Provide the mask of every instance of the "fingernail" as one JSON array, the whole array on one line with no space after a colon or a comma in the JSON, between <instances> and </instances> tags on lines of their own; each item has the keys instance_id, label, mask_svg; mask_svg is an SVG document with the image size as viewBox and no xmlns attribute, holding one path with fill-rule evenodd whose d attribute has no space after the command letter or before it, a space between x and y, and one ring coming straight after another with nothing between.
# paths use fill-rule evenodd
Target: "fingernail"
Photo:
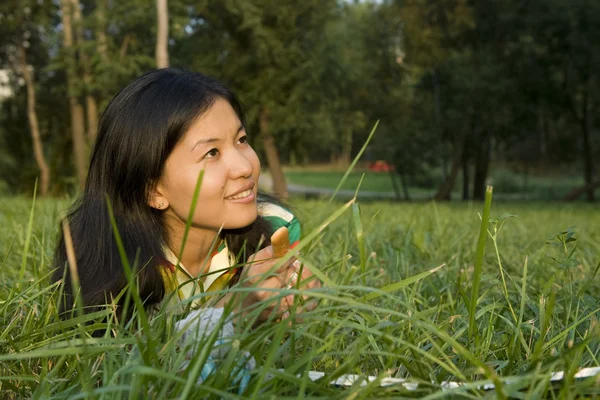
<instances>
[{"instance_id":1,"label":"fingernail","mask_svg":"<svg viewBox=\"0 0 600 400\"><path fill-rule=\"evenodd\" d=\"M297 284L298 274L299 273L294 272L291 276L290 280L290 284L291 286L295 286Z\"/></svg>"},{"instance_id":2,"label":"fingernail","mask_svg":"<svg viewBox=\"0 0 600 400\"><path fill-rule=\"evenodd\" d=\"M294 260L293 266L296 271L300 271L299 270L301 266L301 264L300 260L296 260L295 262Z\"/></svg>"}]
</instances>

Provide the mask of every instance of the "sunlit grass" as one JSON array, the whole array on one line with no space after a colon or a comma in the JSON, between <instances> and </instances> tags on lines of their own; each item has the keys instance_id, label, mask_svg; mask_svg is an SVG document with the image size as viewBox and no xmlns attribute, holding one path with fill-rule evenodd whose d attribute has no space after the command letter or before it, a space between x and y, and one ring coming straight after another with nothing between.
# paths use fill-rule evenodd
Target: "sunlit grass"
<instances>
[{"instance_id":1,"label":"sunlit grass","mask_svg":"<svg viewBox=\"0 0 600 400\"><path fill-rule=\"evenodd\" d=\"M386 396L442 396L441 381L495 382L499 389L491 393L478 389L479 383L450 390L458 397L505 396L540 398L598 394L598 382L593 379L579 381L568 378L579 368L599 366L600 279L597 275L600 258L600 209L587 205L494 203L491 211L474 321L477 340L469 338L469 316L482 204L362 204L359 210L349 205L319 201L296 201L293 205L304 226L304 235L313 237L302 250L303 258L325 280L325 287L313 294L320 299L319 307L291 326L273 321L253 330L245 329L235 337L235 345L253 354L259 364L243 396L264 398L305 397L345 398L353 394L356 398ZM70 202L66 200L36 200L30 233L28 232L31 198L3 198L0 219L0 398L175 398L237 398L237 390L230 377L242 352L230 352L216 375L198 387L195 382L206 353L199 352L187 370L180 371L186 353L178 345L178 334L173 332L174 315L161 314L150 320L150 328L114 329L115 336L92 337L90 332L106 325L107 310L61 322L57 317L58 287L48 285L50 259L59 226L59 217ZM403 377L422 383L415 393L401 387L381 388L377 383L341 389L327 383L343 374ZM553 386L549 383L550 371L567 370L567 380ZM314 383L308 378L307 370L324 371L327 376ZM337 211L344 212L326 228L316 229ZM214 338L208 337L206 349L211 349Z\"/></svg>"}]
</instances>

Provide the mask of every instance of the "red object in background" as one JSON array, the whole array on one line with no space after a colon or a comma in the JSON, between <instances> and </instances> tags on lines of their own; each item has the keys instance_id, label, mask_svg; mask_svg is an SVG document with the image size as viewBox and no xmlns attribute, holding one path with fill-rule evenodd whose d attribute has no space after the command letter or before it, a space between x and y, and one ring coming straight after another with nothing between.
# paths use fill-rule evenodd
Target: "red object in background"
<instances>
[{"instance_id":1,"label":"red object in background","mask_svg":"<svg viewBox=\"0 0 600 400\"><path fill-rule=\"evenodd\" d=\"M388 161L382 160L377 160L377 161L370 163L368 167L369 170L375 172L387 172L394 171L395 167L387 162Z\"/></svg>"}]
</instances>

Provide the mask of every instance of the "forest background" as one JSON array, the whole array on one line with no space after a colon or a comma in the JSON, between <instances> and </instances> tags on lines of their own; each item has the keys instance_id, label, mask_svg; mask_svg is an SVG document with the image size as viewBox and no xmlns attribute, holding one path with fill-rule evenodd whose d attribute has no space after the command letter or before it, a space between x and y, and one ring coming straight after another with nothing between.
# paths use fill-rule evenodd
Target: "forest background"
<instances>
[{"instance_id":1,"label":"forest background","mask_svg":"<svg viewBox=\"0 0 600 400\"><path fill-rule=\"evenodd\" d=\"M599 378L578 379L578 370L600 371L600 230L600 208L594 202L600 195L598 156L600 152L600 2L592 0L373 0L0 0L0 368L0 399L140 398L259 398L378 398L395 395L428 398L580 398L600 395ZM280 195L325 195L329 200L289 199L304 228L300 258L323 282L323 288L311 292L320 305L297 320L268 323L236 334L227 358L202 386L196 382L217 336L182 347L167 312L149 321L139 305L135 329L113 329L113 302L100 311L60 322L57 309L62 282L48 285L60 218L85 183L88 159L101 112L119 90L145 71L169 65L213 75L233 87L247 108L249 136L262 161L270 189ZM247 350L258 361L246 390L232 378ZM436 199L409 203L334 201L353 193L362 178L361 195L387 200ZM126 298L141 304L133 270L128 267ZM349 373L361 377L344 390L329 383ZM408 379L405 386L379 387L385 377ZM91 336L99 327L115 333L99 338ZM203 349L190 365L186 350ZM325 376L314 382L307 371L318 371ZM557 382L550 381L556 371L565 371ZM481 385L494 383L493 394ZM367 374L378 378L364 385ZM280 294L298 293L295 287ZM345 182L335 197L333 189Z\"/></svg>"},{"instance_id":2,"label":"forest background","mask_svg":"<svg viewBox=\"0 0 600 400\"><path fill-rule=\"evenodd\" d=\"M590 0L534 0L523 2L504 0L406 0L402 1L268 0L131 0L3 0L0 5L0 194L31 193L37 177L41 196L73 195L84 185L88 158L101 112L113 96L132 79L153 68L170 65L214 75L234 88L246 106L252 142L269 170L275 194L288 195L288 181L303 183L299 169L344 170L361 148L376 120L381 122L357 170L381 160L394 167L382 190L395 193L395 199L412 199L416 188L432 199L483 199L486 184L493 183L497 194L512 194L514 198L594 201L600 193L597 159L600 151L599 113L600 101L600 3Z\"/></svg>"}]
</instances>

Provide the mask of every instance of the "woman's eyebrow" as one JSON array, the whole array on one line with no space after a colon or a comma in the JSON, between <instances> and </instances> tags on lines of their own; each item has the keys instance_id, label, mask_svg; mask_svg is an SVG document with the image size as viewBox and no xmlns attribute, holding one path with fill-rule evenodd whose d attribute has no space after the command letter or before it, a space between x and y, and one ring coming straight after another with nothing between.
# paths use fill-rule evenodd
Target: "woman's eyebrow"
<instances>
[{"instance_id":1,"label":"woman's eyebrow","mask_svg":"<svg viewBox=\"0 0 600 400\"><path fill-rule=\"evenodd\" d=\"M191 150L192 152L197 147L200 145L212 143L221 141L221 139L217 138L202 138L195 143Z\"/></svg>"},{"instance_id":2,"label":"woman's eyebrow","mask_svg":"<svg viewBox=\"0 0 600 400\"><path fill-rule=\"evenodd\" d=\"M222 140L219 138L202 138L195 143L191 150L191 151L196 150L194 149L200 145L201 145L218 142ZM244 124L240 124L234 136L237 136L241 131L245 130Z\"/></svg>"}]
</instances>

